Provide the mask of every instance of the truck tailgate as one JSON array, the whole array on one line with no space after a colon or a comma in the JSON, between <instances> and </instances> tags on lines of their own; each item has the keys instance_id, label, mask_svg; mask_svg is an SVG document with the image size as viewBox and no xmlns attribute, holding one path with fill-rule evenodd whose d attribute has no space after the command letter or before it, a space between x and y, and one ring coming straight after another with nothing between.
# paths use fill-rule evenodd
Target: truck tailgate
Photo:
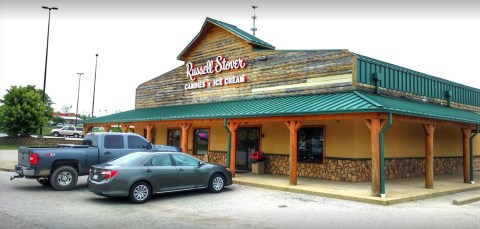
<instances>
[{"instance_id":1,"label":"truck tailgate","mask_svg":"<svg viewBox=\"0 0 480 229\"><path fill-rule=\"evenodd\" d=\"M29 166L30 166L30 161L29 154L31 150L29 148L21 147L20 147L18 151L18 165Z\"/></svg>"}]
</instances>

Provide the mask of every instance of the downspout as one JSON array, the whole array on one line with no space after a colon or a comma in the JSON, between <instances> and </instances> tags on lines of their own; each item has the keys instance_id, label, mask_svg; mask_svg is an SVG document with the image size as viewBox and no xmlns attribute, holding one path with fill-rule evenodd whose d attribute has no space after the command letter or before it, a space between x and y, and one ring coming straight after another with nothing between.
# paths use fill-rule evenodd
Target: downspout
<instances>
[{"instance_id":1,"label":"downspout","mask_svg":"<svg viewBox=\"0 0 480 229\"><path fill-rule=\"evenodd\" d=\"M384 165L385 167L384 148L384 135L387 130L391 127L392 123L392 113L389 113L388 116L388 123L381 129L380 134L380 189L381 197L384 198L386 197L385 188L385 172Z\"/></svg>"},{"instance_id":2,"label":"downspout","mask_svg":"<svg viewBox=\"0 0 480 229\"><path fill-rule=\"evenodd\" d=\"M227 125L227 118L224 118L224 127L226 130L228 134L227 152L226 161L226 165L224 166L229 167L230 165L230 150L231 138L231 134L229 129Z\"/></svg>"},{"instance_id":3,"label":"downspout","mask_svg":"<svg viewBox=\"0 0 480 229\"><path fill-rule=\"evenodd\" d=\"M474 184L474 166L473 149L473 139L479 132L479 126L477 123L476 127L476 131L475 134L471 135L470 138L470 143L469 141L470 147L470 183L473 184Z\"/></svg>"}]
</instances>

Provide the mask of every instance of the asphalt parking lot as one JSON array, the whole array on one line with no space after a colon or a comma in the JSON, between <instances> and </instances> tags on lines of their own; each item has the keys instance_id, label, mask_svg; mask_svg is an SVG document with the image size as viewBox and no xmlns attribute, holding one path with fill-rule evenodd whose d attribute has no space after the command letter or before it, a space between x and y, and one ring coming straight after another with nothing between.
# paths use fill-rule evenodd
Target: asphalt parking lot
<instances>
[{"instance_id":1,"label":"asphalt parking lot","mask_svg":"<svg viewBox=\"0 0 480 229\"><path fill-rule=\"evenodd\" d=\"M40 185L34 180L20 179L8 181L13 172L0 172L0 216L1 228L167 228L366 228L480 228L480 202L458 206L451 203L456 196L452 195L390 206L380 206L322 197L237 185L229 186L223 193L213 194L206 191L195 191L155 196L145 204L138 205L132 204L125 198L105 198L89 192L86 185L86 177L80 177L77 187L69 192L59 192ZM475 191L471 194L479 195L480 191Z\"/></svg>"}]
</instances>

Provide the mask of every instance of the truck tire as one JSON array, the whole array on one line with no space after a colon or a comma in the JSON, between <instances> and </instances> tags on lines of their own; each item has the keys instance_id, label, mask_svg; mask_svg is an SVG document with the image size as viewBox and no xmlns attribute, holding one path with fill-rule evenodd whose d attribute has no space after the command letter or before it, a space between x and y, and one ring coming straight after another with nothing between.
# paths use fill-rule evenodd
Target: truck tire
<instances>
[{"instance_id":1,"label":"truck tire","mask_svg":"<svg viewBox=\"0 0 480 229\"><path fill-rule=\"evenodd\" d=\"M72 167L70 166L63 166L56 168L50 176L49 180L51 185L55 190L60 191L70 191L76 184L78 180L78 174L76 170Z\"/></svg>"},{"instance_id":2,"label":"truck tire","mask_svg":"<svg viewBox=\"0 0 480 229\"><path fill-rule=\"evenodd\" d=\"M49 178L47 177L39 177L38 179L37 177L37 182L42 185L47 187L52 185L50 183L49 181Z\"/></svg>"},{"instance_id":3,"label":"truck tire","mask_svg":"<svg viewBox=\"0 0 480 229\"><path fill-rule=\"evenodd\" d=\"M59 132L55 132L54 131L53 136L58 137L60 136Z\"/></svg>"}]
</instances>

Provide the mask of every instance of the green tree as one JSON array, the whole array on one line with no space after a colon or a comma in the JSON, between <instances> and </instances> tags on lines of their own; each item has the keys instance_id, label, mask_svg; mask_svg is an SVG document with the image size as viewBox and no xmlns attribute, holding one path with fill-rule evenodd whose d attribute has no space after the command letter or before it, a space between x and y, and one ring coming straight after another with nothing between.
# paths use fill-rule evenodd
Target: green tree
<instances>
[{"instance_id":1,"label":"green tree","mask_svg":"<svg viewBox=\"0 0 480 229\"><path fill-rule=\"evenodd\" d=\"M53 104L49 96L45 94L45 104L42 100L42 94L43 90L34 88L36 86L29 85L25 87L21 86L13 86L8 90L6 95L0 101L2 104L0 107L0 130L9 135L10 136L28 136L33 133L42 126L44 126L52 117L53 108L50 106Z\"/></svg>"}]
</instances>

